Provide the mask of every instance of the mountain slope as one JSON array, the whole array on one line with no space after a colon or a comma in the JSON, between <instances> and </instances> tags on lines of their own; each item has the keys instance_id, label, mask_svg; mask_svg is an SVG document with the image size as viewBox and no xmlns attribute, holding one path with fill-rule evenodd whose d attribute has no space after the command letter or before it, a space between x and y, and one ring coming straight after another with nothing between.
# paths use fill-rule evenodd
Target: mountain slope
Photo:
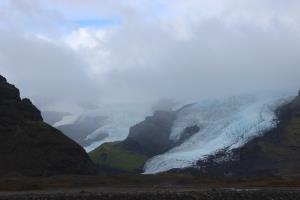
<instances>
[{"instance_id":1,"label":"mountain slope","mask_svg":"<svg viewBox=\"0 0 300 200\"><path fill-rule=\"evenodd\" d=\"M141 153L136 152L129 150L124 146L122 142L113 142L109 143L105 143L103 144L98 148L91 152L90 151L90 156L93 161L98 165L99 172L110 173L142 173L143 171L143 167L145 163L148 158L147 156Z\"/></svg>"},{"instance_id":2,"label":"mountain slope","mask_svg":"<svg viewBox=\"0 0 300 200\"><path fill-rule=\"evenodd\" d=\"M8 83L4 77L0 76L0 175L18 175L39 176L61 174L91 174L95 173L95 167L83 148L56 129L43 122L43 121L40 111L31 103L29 99L21 99L20 97L19 90L12 85Z\"/></svg>"},{"instance_id":3,"label":"mountain slope","mask_svg":"<svg viewBox=\"0 0 300 200\"><path fill-rule=\"evenodd\" d=\"M205 160L197 162L200 170L200 174L224 176L222 175L238 176L261 175L300 175L300 92L299 95L289 103L281 107L277 110L278 122L277 126L265 134L250 141L242 147L216 154L209 157ZM228 159L224 159L224 157L228 157Z\"/></svg>"},{"instance_id":4,"label":"mountain slope","mask_svg":"<svg viewBox=\"0 0 300 200\"><path fill-rule=\"evenodd\" d=\"M188 127L197 125L201 130L185 141L180 145L178 145L165 153L152 158L145 164L145 173L157 173L167 171L176 168L183 168L193 166L200 160L204 159L207 155L211 155L225 148L231 149L236 148L241 146L253 138L276 126L275 115L274 110L284 102L282 95L270 94L255 94L251 95L246 95L210 101L206 101L186 106L178 112L177 119L174 123L170 137L173 140L178 140L181 136L182 131Z\"/></svg>"},{"instance_id":5,"label":"mountain slope","mask_svg":"<svg viewBox=\"0 0 300 200\"><path fill-rule=\"evenodd\" d=\"M112 104L101 104L92 109L86 109L80 105L73 105L69 107L64 101L51 108L47 107L43 109L48 111L43 112L45 122L53 126L84 147L87 152L90 152L99 146L104 143L124 140L128 135L128 131L131 126L141 121L150 113L150 106L147 104L126 103L118 105ZM59 109L56 111L49 111L49 109ZM66 114L65 115L61 118L62 114Z\"/></svg>"},{"instance_id":6,"label":"mountain slope","mask_svg":"<svg viewBox=\"0 0 300 200\"><path fill-rule=\"evenodd\" d=\"M74 123L70 124L67 124L59 126L56 126L57 129L61 131L66 135L71 138L82 146L88 146L92 141L86 138L89 134L93 132L103 125L102 124L105 119L105 117L97 116L84 116L86 117L80 116ZM99 134L93 139L99 140L103 139L109 135L106 133L101 133L103 134Z\"/></svg>"},{"instance_id":7,"label":"mountain slope","mask_svg":"<svg viewBox=\"0 0 300 200\"><path fill-rule=\"evenodd\" d=\"M121 142L117 142L107 143L103 144L91 152L90 151L90 155L94 162L98 164L99 168L103 170L107 170L111 172L139 172L139 173L143 172L143 167L147 159L152 156L157 155L164 152L172 147L172 142L169 138L174 120L176 119L176 113L172 111L156 111L154 115L145 119L145 120L130 128L129 135L125 140Z\"/></svg>"},{"instance_id":8,"label":"mountain slope","mask_svg":"<svg viewBox=\"0 0 300 200\"><path fill-rule=\"evenodd\" d=\"M142 122L130 128L129 136L124 141L111 144L109 150L101 146L91 153L98 156L97 151L105 154L104 158L114 157L111 150L115 148L114 153L117 150L131 153L138 156L145 156L148 158L143 169L141 167L139 171L145 170L145 173L158 173L180 168L196 167L208 157L225 150L229 151L241 147L248 142L274 128L277 124L276 109L288 100L287 96L285 95L259 93L259 94L246 95L210 101L206 101L187 105L176 111L161 111L156 113ZM99 161L96 156L92 156L95 162Z\"/></svg>"}]
</instances>

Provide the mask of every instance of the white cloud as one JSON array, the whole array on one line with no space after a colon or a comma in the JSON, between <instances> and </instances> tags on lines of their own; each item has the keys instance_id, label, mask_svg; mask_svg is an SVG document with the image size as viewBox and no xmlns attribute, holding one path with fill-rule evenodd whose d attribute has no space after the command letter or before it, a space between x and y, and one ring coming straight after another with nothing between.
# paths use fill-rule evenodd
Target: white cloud
<instances>
[{"instance_id":1,"label":"white cloud","mask_svg":"<svg viewBox=\"0 0 300 200\"><path fill-rule=\"evenodd\" d=\"M66 44L74 50L78 52L81 57L89 64L91 70L90 74L101 74L108 70L110 52L111 51L107 50L106 44L108 39L108 34L112 31L98 29L86 28L81 28L73 31L63 39Z\"/></svg>"},{"instance_id":2,"label":"white cloud","mask_svg":"<svg viewBox=\"0 0 300 200\"><path fill-rule=\"evenodd\" d=\"M66 43L72 48L76 50L78 50L88 48L97 48L101 42L105 42L105 35L106 33L102 30L91 30L83 28L79 28L78 30L70 32L72 33L66 37Z\"/></svg>"},{"instance_id":3,"label":"white cloud","mask_svg":"<svg viewBox=\"0 0 300 200\"><path fill-rule=\"evenodd\" d=\"M52 103L50 99L69 98L78 101L99 102L111 102L118 103L123 102L154 101L161 98L171 98L189 100L249 91L259 89L294 89L300 87L300 61L299 57L300 49L299 29L300 17L300 2L293 0L284 1L274 0L241 0L237 1L229 0L189 0L121 1L71 0L36 1L16 0L7 5L0 6L0 27L2 31L0 43L0 69L19 85L26 96L30 96L39 102ZM120 19L120 25L83 27L73 21L97 19ZM47 89L53 85L52 89Z\"/></svg>"}]
</instances>

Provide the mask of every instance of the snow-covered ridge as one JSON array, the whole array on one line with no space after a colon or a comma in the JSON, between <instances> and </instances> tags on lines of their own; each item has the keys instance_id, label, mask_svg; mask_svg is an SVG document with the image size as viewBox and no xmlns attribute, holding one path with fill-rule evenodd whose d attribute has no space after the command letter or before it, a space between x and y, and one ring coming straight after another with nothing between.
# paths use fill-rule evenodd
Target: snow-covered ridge
<instances>
[{"instance_id":1,"label":"snow-covered ridge","mask_svg":"<svg viewBox=\"0 0 300 200\"><path fill-rule=\"evenodd\" d=\"M274 111L281 105L288 100L288 95L262 94L257 95L247 95L238 97L234 97L221 100L207 101L194 104L185 107L179 111L177 119L174 124L170 139L177 140L185 127L196 125L200 127L200 131L194 135L182 144L161 155L156 156L148 161L145 166L145 173L151 174L166 171L175 168L182 168L192 166L199 160L205 156L212 154L219 150L227 147L230 149L239 147L250 139L263 133L267 130L273 128L276 124L276 116Z\"/></svg>"}]
</instances>

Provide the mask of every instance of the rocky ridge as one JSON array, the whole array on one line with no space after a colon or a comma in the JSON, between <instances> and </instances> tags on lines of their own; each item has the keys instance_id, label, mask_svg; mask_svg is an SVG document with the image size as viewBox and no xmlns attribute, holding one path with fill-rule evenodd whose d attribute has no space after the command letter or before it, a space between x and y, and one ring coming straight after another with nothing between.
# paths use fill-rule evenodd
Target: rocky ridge
<instances>
[{"instance_id":1,"label":"rocky ridge","mask_svg":"<svg viewBox=\"0 0 300 200\"><path fill-rule=\"evenodd\" d=\"M8 83L6 79L0 75L0 175L14 175L37 176L45 176L61 174L94 174L96 170L93 163L82 147L67 137L62 133L44 122L40 111L33 105L29 99L21 99L19 90L13 85Z\"/></svg>"}]
</instances>

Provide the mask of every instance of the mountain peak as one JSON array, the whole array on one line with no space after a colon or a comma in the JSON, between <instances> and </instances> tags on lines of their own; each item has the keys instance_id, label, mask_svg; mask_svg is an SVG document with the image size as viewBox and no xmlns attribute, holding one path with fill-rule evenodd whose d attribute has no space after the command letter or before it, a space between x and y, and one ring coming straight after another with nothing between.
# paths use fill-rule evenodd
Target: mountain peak
<instances>
[{"instance_id":1,"label":"mountain peak","mask_svg":"<svg viewBox=\"0 0 300 200\"><path fill-rule=\"evenodd\" d=\"M4 77L0 76L0 175L8 175L13 174L31 176L38 176L62 174L90 174L95 173L95 167L83 148L54 128L43 122L43 119L39 110L34 106L30 100L26 98L21 100L19 90L13 85L8 83Z\"/></svg>"},{"instance_id":2,"label":"mountain peak","mask_svg":"<svg viewBox=\"0 0 300 200\"><path fill-rule=\"evenodd\" d=\"M2 76L0 74L0 101L7 101L11 100L20 101L20 93L18 89L13 85L8 83L6 79Z\"/></svg>"},{"instance_id":3,"label":"mountain peak","mask_svg":"<svg viewBox=\"0 0 300 200\"><path fill-rule=\"evenodd\" d=\"M5 82L7 82L6 78L0 75L0 83Z\"/></svg>"}]
</instances>

